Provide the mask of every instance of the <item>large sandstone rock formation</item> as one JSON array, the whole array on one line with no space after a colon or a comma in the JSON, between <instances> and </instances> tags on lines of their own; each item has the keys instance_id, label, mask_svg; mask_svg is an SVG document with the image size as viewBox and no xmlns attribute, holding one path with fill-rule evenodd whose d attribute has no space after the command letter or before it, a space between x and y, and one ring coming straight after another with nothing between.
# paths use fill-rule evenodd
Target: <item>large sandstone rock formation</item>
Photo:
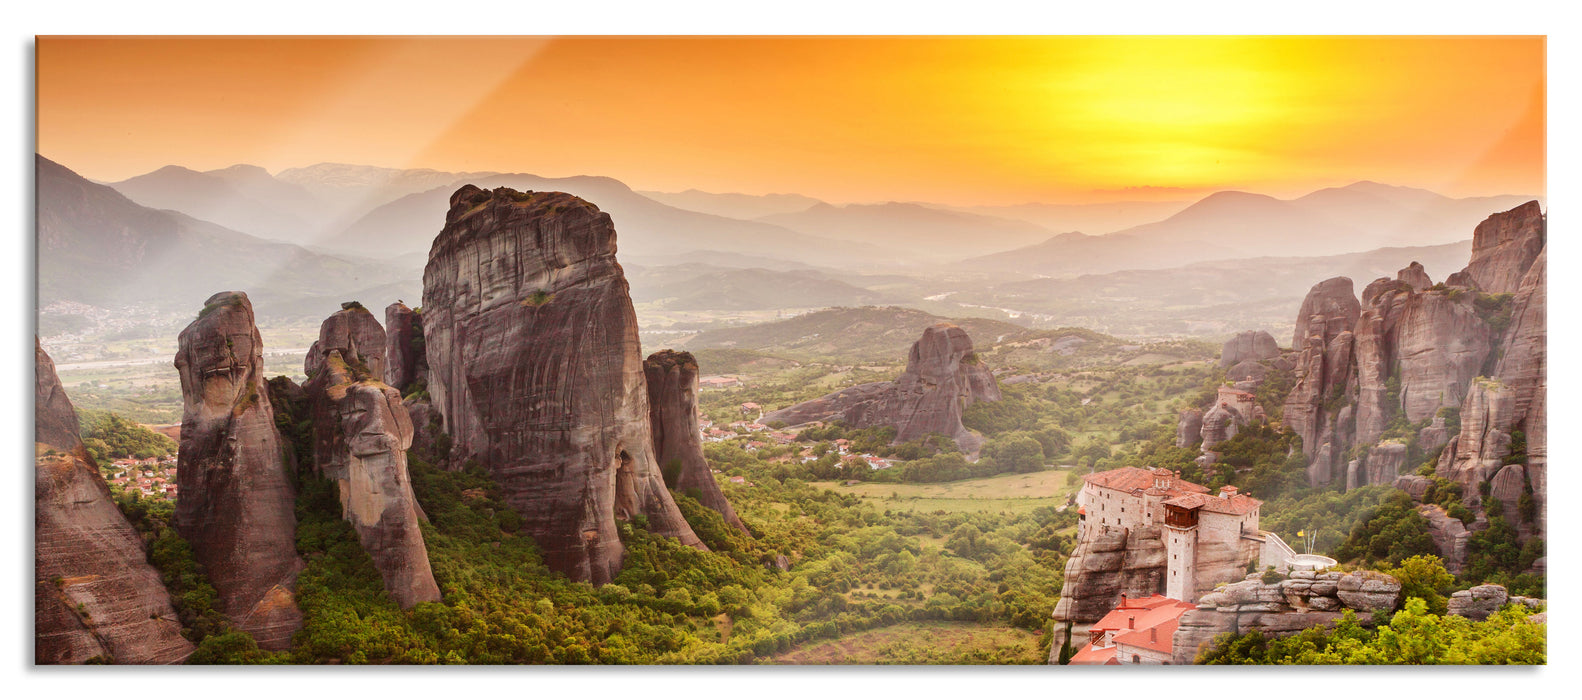
<instances>
[{"instance_id":1,"label":"large sandstone rock formation","mask_svg":"<svg viewBox=\"0 0 1582 700\"><path fill-rule=\"evenodd\" d=\"M1248 360L1256 361L1272 359L1280 356L1280 350L1275 340L1268 332L1247 330L1239 333L1223 344L1219 365L1223 369L1232 367Z\"/></svg>"},{"instance_id":2,"label":"large sandstone rock formation","mask_svg":"<svg viewBox=\"0 0 1582 700\"><path fill-rule=\"evenodd\" d=\"M317 368L305 388L312 410L315 440L314 453L316 472L337 485L343 517L351 523L380 573L387 591L403 608L440 599L419 526L420 517L407 468L406 451L413 441L413 425L397 391L381 381L375 367L384 368L386 344L368 342L385 333L371 312L357 304L327 318L307 363Z\"/></svg>"},{"instance_id":3,"label":"large sandstone rock formation","mask_svg":"<svg viewBox=\"0 0 1582 700\"><path fill-rule=\"evenodd\" d=\"M1202 439L1204 416L1204 410L1196 408L1189 408L1182 411L1178 417L1177 435L1175 445L1179 448L1187 448L1199 443Z\"/></svg>"},{"instance_id":4,"label":"large sandstone rock formation","mask_svg":"<svg viewBox=\"0 0 1582 700\"><path fill-rule=\"evenodd\" d=\"M1093 533L1079 542L1065 566L1063 587L1052 617L1059 622L1083 626L1096 622L1117 605L1121 595L1141 598L1163 591L1167 572L1166 547L1160 527L1116 528Z\"/></svg>"},{"instance_id":5,"label":"large sandstone rock formation","mask_svg":"<svg viewBox=\"0 0 1582 700\"><path fill-rule=\"evenodd\" d=\"M817 421L841 421L858 428L889 424L897 428L896 443L911 441L935 433L950 436L967 454L976 455L984 439L961 424L963 410L976 401L999 401L1001 396L996 380L973 351L972 341L965 331L953 324L939 323L926 329L920 339L910 348L906 371L893 382L879 382L855 386L806 402L766 414L759 422L767 424L777 422L796 425Z\"/></svg>"},{"instance_id":6,"label":"large sandstone rock formation","mask_svg":"<svg viewBox=\"0 0 1582 700\"><path fill-rule=\"evenodd\" d=\"M383 381L398 391L405 392L412 383L421 379L426 381L427 368L421 315L404 304L398 302L389 305L385 311L385 328L387 335L387 343L384 353L386 364Z\"/></svg>"},{"instance_id":7,"label":"large sandstone rock formation","mask_svg":"<svg viewBox=\"0 0 1582 700\"><path fill-rule=\"evenodd\" d=\"M194 648L180 633L181 627L158 572L148 564L142 540L112 501L110 491L79 438L77 414L59 381L52 361L36 340L35 447L35 664L77 664L94 658L128 664L179 664Z\"/></svg>"},{"instance_id":8,"label":"large sandstone rock formation","mask_svg":"<svg viewBox=\"0 0 1582 700\"><path fill-rule=\"evenodd\" d=\"M1469 264L1462 273L1480 290L1488 294L1513 293L1518 291L1523 278L1545 247L1547 238L1546 218L1538 201L1530 201L1508 211L1494 214L1478 225L1474 231L1473 250Z\"/></svg>"},{"instance_id":9,"label":"large sandstone rock formation","mask_svg":"<svg viewBox=\"0 0 1582 700\"><path fill-rule=\"evenodd\" d=\"M431 396L454 443L453 463L475 460L489 471L544 552L547 565L578 580L606 583L618 573L624 553L615 522L646 514L650 531L703 547L670 498L653 453L647 393L635 315L622 270L616 260L616 232L609 216L588 202L564 193L525 193L503 188L488 192L468 184L452 194L444 228L434 242L424 276L424 332Z\"/></svg>"},{"instance_id":10,"label":"large sandstone rock formation","mask_svg":"<svg viewBox=\"0 0 1582 700\"><path fill-rule=\"evenodd\" d=\"M720 513L727 523L748 535L747 529L721 491L703 455L701 433L698 421L697 383L698 365L691 353L666 350L649 356L644 362L655 456L666 484L671 490L687 493L695 489L700 503Z\"/></svg>"},{"instance_id":11,"label":"large sandstone rock formation","mask_svg":"<svg viewBox=\"0 0 1582 700\"><path fill-rule=\"evenodd\" d=\"M1353 331L1360 315L1360 306L1353 293L1353 284L1349 278L1337 277L1317 284L1310 291L1297 317L1297 339L1293 346L1301 350L1295 366L1296 383L1287 397L1283 411L1285 424L1301 437L1303 450L1310 457L1309 478L1315 484L1327 483L1334 476L1333 456L1344 451L1336 449L1339 442L1348 440L1348 427L1337 420L1349 387L1356 381L1352 358ZM1337 440L1337 427L1341 434Z\"/></svg>"},{"instance_id":12,"label":"large sandstone rock formation","mask_svg":"<svg viewBox=\"0 0 1582 700\"><path fill-rule=\"evenodd\" d=\"M294 490L263 377L262 345L248 297L242 292L222 292L209 298L197 319L181 332L175 364L181 377L184 405L179 456L176 524L219 594L221 611L240 629L251 633L262 648L285 649L303 619L294 602L295 580L303 565L295 550Z\"/></svg>"}]
</instances>

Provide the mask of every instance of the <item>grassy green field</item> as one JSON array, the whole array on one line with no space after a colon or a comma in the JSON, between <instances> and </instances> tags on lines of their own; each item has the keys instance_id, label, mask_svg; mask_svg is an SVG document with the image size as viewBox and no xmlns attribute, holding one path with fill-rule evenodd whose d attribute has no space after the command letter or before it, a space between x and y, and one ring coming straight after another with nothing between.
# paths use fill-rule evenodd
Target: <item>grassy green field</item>
<instances>
[{"instance_id":1,"label":"grassy green field","mask_svg":"<svg viewBox=\"0 0 1582 700\"><path fill-rule=\"evenodd\" d=\"M856 495L880 509L893 511L998 512L1022 513L1043 506L1061 506L1076 488L1067 483L1071 468L1021 474L1004 474L986 478L931 484L887 483L865 483L847 486L840 482L813 482L814 486Z\"/></svg>"},{"instance_id":2,"label":"grassy green field","mask_svg":"<svg viewBox=\"0 0 1582 700\"><path fill-rule=\"evenodd\" d=\"M958 664L990 663L1001 664L1040 664L1047 660L1039 648L1038 634L1010 627L960 622L926 621L904 623L860 632L837 639L804 644L772 657L767 663L792 665Z\"/></svg>"}]
</instances>

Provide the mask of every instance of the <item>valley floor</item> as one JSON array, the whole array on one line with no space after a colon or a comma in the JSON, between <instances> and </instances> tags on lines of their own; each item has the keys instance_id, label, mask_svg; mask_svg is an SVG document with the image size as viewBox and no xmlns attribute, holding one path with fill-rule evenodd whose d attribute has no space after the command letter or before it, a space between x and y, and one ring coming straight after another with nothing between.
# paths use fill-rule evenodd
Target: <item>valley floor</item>
<instances>
[{"instance_id":1,"label":"valley floor","mask_svg":"<svg viewBox=\"0 0 1582 700\"><path fill-rule=\"evenodd\" d=\"M882 665L905 664L1042 664L1048 655L1040 649L1037 633L1011 627L960 622L925 621L904 623L860 632L837 639L804 644L766 659L763 663L793 665Z\"/></svg>"}]
</instances>

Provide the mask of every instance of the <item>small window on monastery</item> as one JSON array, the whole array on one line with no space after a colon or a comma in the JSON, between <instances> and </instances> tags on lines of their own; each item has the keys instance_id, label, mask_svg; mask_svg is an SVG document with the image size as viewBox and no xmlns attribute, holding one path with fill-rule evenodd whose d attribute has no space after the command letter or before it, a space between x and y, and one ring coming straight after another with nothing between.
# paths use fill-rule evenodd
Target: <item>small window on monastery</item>
<instances>
[{"instance_id":1,"label":"small window on monastery","mask_svg":"<svg viewBox=\"0 0 1582 700\"><path fill-rule=\"evenodd\" d=\"M1139 663L1140 658L1138 654L1133 654L1132 657L1132 663L1135 664Z\"/></svg>"}]
</instances>

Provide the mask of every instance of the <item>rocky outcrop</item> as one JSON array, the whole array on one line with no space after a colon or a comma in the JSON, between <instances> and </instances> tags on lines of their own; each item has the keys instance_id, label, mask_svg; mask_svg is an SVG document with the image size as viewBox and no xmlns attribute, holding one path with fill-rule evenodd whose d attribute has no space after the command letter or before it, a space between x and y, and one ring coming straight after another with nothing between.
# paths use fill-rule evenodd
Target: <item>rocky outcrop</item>
<instances>
[{"instance_id":1,"label":"rocky outcrop","mask_svg":"<svg viewBox=\"0 0 1582 700\"><path fill-rule=\"evenodd\" d=\"M1491 584L1484 584L1465 590L1453 592L1447 602L1448 614L1464 617L1476 621L1483 621L1506 605L1509 600L1508 591L1502 586Z\"/></svg>"},{"instance_id":2,"label":"rocky outcrop","mask_svg":"<svg viewBox=\"0 0 1582 700\"><path fill-rule=\"evenodd\" d=\"M1465 387L1480 371L1490 350L1490 329L1475 310L1470 295L1455 296L1447 292L1429 292L1412 295L1403 310L1395 334L1396 357L1400 365L1400 402L1409 422L1415 423L1431 418L1440 408L1460 406L1465 395Z\"/></svg>"},{"instance_id":3,"label":"rocky outcrop","mask_svg":"<svg viewBox=\"0 0 1582 700\"><path fill-rule=\"evenodd\" d=\"M654 454L666 484L672 490L683 493L695 492L699 502L721 514L727 523L747 535L747 529L721 491L703 455L701 433L698 421L697 383L698 365L691 353L666 350L649 356L644 363L649 402L650 422L654 443Z\"/></svg>"},{"instance_id":4,"label":"rocky outcrop","mask_svg":"<svg viewBox=\"0 0 1582 700\"><path fill-rule=\"evenodd\" d=\"M159 574L148 564L142 540L111 499L110 491L80 440L76 413L57 377L53 363L36 339L34 568L35 590L35 664L78 664L93 659L129 664L166 664L182 662L194 648L181 634L181 627Z\"/></svg>"},{"instance_id":5,"label":"rocky outcrop","mask_svg":"<svg viewBox=\"0 0 1582 700\"><path fill-rule=\"evenodd\" d=\"M1075 625L1088 625L1099 620L1118 604L1121 595L1143 598L1163 590L1167 572L1166 547L1159 527L1130 528L1116 528L1094 533L1080 541L1065 565L1063 586L1052 617L1058 621Z\"/></svg>"},{"instance_id":6,"label":"rocky outcrop","mask_svg":"<svg viewBox=\"0 0 1582 700\"><path fill-rule=\"evenodd\" d=\"M1322 479L1334 472L1333 455L1344 451L1333 446L1325 453L1321 453L1325 445L1335 441L1336 417L1355 378L1351 360L1353 334L1361 309L1352 292L1352 281L1340 276L1315 285L1305 299L1297 320L1298 336L1295 346L1302 351L1296 362L1296 382L1287 397L1283 412L1285 425L1302 437L1303 452L1310 458L1309 478L1315 485L1327 483ZM1330 455L1325 460L1318 459L1322 454Z\"/></svg>"},{"instance_id":7,"label":"rocky outcrop","mask_svg":"<svg viewBox=\"0 0 1582 700\"><path fill-rule=\"evenodd\" d=\"M1493 214L1477 226L1474 232L1471 260L1462 273L1480 290L1488 294L1517 293L1522 280L1547 243L1546 218L1538 201L1530 201L1509 211Z\"/></svg>"},{"instance_id":8,"label":"rocky outcrop","mask_svg":"<svg viewBox=\"0 0 1582 700\"><path fill-rule=\"evenodd\" d=\"M967 453L975 456L984 439L961 424L962 411L976 401L999 401L1000 393L996 380L973 351L972 341L964 330L950 323L938 323L925 330L921 338L911 346L906 371L895 381L859 385L767 414L759 420L764 424L782 422L788 425L800 425L815 421L840 421L857 428L884 425L897 427L896 444L938 433L951 437Z\"/></svg>"},{"instance_id":9,"label":"rocky outcrop","mask_svg":"<svg viewBox=\"0 0 1582 700\"><path fill-rule=\"evenodd\" d=\"M175 522L219 594L220 609L238 628L251 634L263 649L284 649L303 619L294 602L295 578L304 565L295 550L295 504L292 483L263 376L262 345L248 297L242 292L222 292L209 298L197 319L181 332L175 364L180 375L184 405L178 466L178 495Z\"/></svg>"},{"instance_id":10,"label":"rocky outcrop","mask_svg":"<svg viewBox=\"0 0 1582 700\"><path fill-rule=\"evenodd\" d=\"M1436 466L1436 475L1461 483L1468 502L1474 505L1478 500L1478 484L1493 477L1510 453L1511 437L1509 430L1513 423L1514 401L1510 390L1497 380L1480 378L1471 384L1461 412L1461 430L1447 445Z\"/></svg>"},{"instance_id":11,"label":"rocky outcrop","mask_svg":"<svg viewBox=\"0 0 1582 700\"><path fill-rule=\"evenodd\" d=\"M1418 432L1418 446L1424 453L1430 453L1448 443L1450 437L1444 416L1441 412L1436 414L1429 424Z\"/></svg>"},{"instance_id":12,"label":"rocky outcrop","mask_svg":"<svg viewBox=\"0 0 1582 700\"><path fill-rule=\"evenodd\" d=\"M1247 420L1226 404L1221 403L1216 405L1203 415L1201 431L1202 443L1202 450L1211 450L1220 443L1224 442L1234 437L1242 426L1247 425Z\"/></svg>"},{"instance_id":13,"label":"rocky outcrop","mask_svg":"<svg viewBox=\"0 0 1582 700\"><path fill-rule=\"evenodd\" d=\"M1416 261L1412 261L1409 266L1398 271L1397 280L1406 283L1416 292L1430 287L1434 284L1422 265Z\"/></svg>"},{"instance_id":14,"label":"rocky outcrop","mask_svg":"<svg viewBox=\"0 0 1582 700\"><path fill-rule=\"evenodd\" d=\"M1407 454L1407 445L1399 442L1385 442L1369 449L1366 460L1365 483L1371 485L1391 485L1400 474Z\"/></svg>"},{"instance_id":15,"label":"rocky outcrop","mask_svg":"<svg viewBox=\"0 0 1582 700\"><path fill-rule=\"evenodd\" d=\"M319 367L305 388L312 412L314 431L314 462L317 473L337 485L343 518L352 524L391 597L403 608L440 599L419 525L420 518L408 471L406 451L412 444L413 425L397 391L381 381L374 368L384 369L385 343L371 345L366 342L385 333L371 312L359 305L347 307L328 318L321 326L321 335L314 348L318 355L306 361Z\"/></svg>"},{"instance_id":16,"label":"rocky outcrop","mask_svg":"<svg viewBox=\"0 0 1582 700\"><path fill-rule=\"evenodd\" d=\"M1512 308L1512 323L1507 333L1496 376L1512 393L1512 427L1523 431L1526 441L1526 474L1539 507L1535 526L1539 532L1547 532L1546 483L1547 461L1547 434L1546 415L1547 393L1547 327L1546 250L1540 252L1519 285Z\"/></svg>"},{"instance_id":17,"label":"rocky outcrop","mask_svg":"<svg viewBox=\"0 0 1582 700\"><path fill-rule=\"evenodd\" d=\"M1335 277L1321 282L1312 287L1299 310L1292 345L1293 349L1301 349L1305 347L1308 338L1316 333L1328 340L1344 330L1349 330L1354 327L1361 310L1352 280L1345 277Z\"/></svg>"},{"instance_id":18,"label":"rocky outcrop","mask_svg":"<svg viewBox=\"0 0 1582 700\"><path fill-rule=\"evenodd\" d=\"M1268 637L1282 637L1340 620L1348 609L1357 612L1361 625L1372 626L1371 612L1394 610L1401 586L1397 580L1385 574L1367 571L1353 573L1296 571L1287 579L1267 584L1259 580L1259 574L1249 574L1246 580L1221 586L1199 598L1197 608L1182 614L1172 641L1172 664L1192 664L1200 651L1222 633L1244 634L1256 631Z\"/></svg>"},{"instance_id":19,"label":"rocky outcrop","mask_svg":"<svg viewBox=\"0 0 1582 700\"><path fill-rule=\"evenodd\" d=\"M424 337L429 369L428 389L453 441L453 465L476 459L501 487L506 501L523 517L523 531L537 540L548 566L577 580L606 583L619 571L624 553L615 523L645 514L649 531L703 547L669 496L653 453L648 402L635 315L621 267L616 260L616 233L610 217L592 204L568 194L519 192L502 187L491 192L467 185L453 193L445 225L432 246L424 276Z\"/></svg>"},{"instance_id":20,"label":"rocky outcrop","mask_svg":"<svg viewBox=\"0 0 1582 700\"><path fill-rule=\"evenodd\" d=\"M421 315L404 304L398 302L389 305L385 310L385 327L387 338L384 354L386 365L382 381L398 391L405 392L410 385L421 379L426 380L427 368Z\"/></svg>"},{"instance_id":21,"label":"rocky outcrop","mask_svg":"<svg viewBox=\"0 0 1582 700\"><path fill-rule=\"evenodd\" d=\"M1450 517L1441 506L1425 504L1417 506L1416 511L1427 520L1428 533L1433 541L1435 549L1443 561L1446 569L1452 573L1461 574L1466 562L1468 543L1471 533L1460 519ZM1426 488L1419 491L1412 489L1409 493L1416 491L1415 499L1420 499ZM1415 477L1428 483L1425 477Z\"/></svg>"},{"instance_id":22,"label":"rocky outcrop","mask_svg":"<svg viewBox=\"0 0 1582 700\"><path fill-rule=\"evenodd\" d=\"M1223 344L1219 365L1222 369L1229 368L1249 360L1255 361L1272 359L1280 356L1280 350L1274 338L1265 331L1249 331L1239 333Z\"/></svg>"},{"instance_id":23,"label":"rocky outcrop","mask_svg":"<svg viewBox=\"0 0 1582 700\"><path fill-rule=\"evenodd\" d=\"M1175 445L1179 448L1185 448L1190 447L1200 442L1202 437L1204 413L1201 409L1190 408L1182 411L1178 418L1178 427Z\"/></svg>"}]
</instances>

